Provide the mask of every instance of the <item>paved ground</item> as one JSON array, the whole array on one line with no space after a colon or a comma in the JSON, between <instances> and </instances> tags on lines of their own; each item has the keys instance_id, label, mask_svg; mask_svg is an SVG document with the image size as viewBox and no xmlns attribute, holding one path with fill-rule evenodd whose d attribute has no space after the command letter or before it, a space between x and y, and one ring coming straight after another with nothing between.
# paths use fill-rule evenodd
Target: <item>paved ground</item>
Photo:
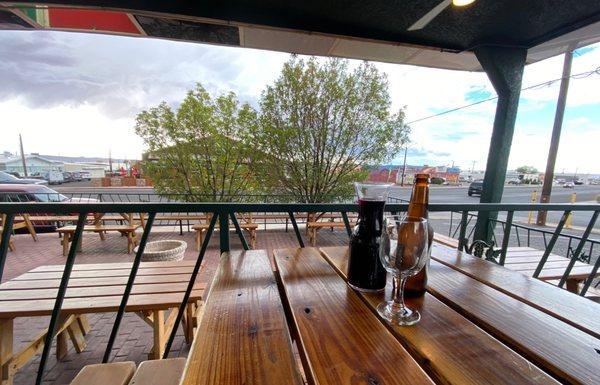
<instances>
[{"instance_id":1,"label":"paved ground","mask_svg":"<svg viewBox=\"0 0 600 385\"><path fill-rule=\"evenodd\" d=\"M45 372L44 383L58 385L68 384L76 374L84 365L101 362L115 317L115 313L89 315L91 331L86 338L87 345L85 351L78 355L71 346L69 353L63 361L57 363L55 356L51 356ZM3 278L3 282L40 265L65 263L57 234L39 234L39 241L35 242L27 235L14 235L16 251L9 252ZM111 358L115 361L132 361L139 362L146 359L152 345L152 329L135 315L125 314L118 337L115 342ZM104 243L94 234L84 234L83 250L77 257L76 263L91 263L132 261L133 256L125 253L125 240L118 235L108 234ZM16 318L14 337L16 349L26 344L48 325L49 317ZM297 242L293 231L271 230L267 232L262 231L258 233L257 248L272 250L277 248L297 247ZM175 232L165 232L166 229L157 229L157 232L151 235L150 240L173 238L186 240L188 247L185 258L194 260L198 253L194 250L192 233L184 232L183 236ZM207 282L213 275L218 255L218 237L214 237L204 261L200 279ZM39 363L39 355L15 375L15 385L31 385L34 381ZM345 245L348 241L346 233L341 231L322 231L319 236L319 245ZM171 353L172 357L187 356L189 349L180 331L175 341ZM232 232L231 244L232 248L241 248L239 241ZM53 347L51 354L55 352Z\"/></svg>"}]
</instances>

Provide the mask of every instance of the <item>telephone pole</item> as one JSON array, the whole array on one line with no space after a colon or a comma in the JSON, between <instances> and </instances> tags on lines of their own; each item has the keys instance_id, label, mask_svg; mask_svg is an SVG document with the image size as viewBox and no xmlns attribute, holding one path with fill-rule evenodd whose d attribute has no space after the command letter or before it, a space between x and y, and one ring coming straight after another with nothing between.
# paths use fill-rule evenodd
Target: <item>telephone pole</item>
<instances>
[{"instance_id":1,"label":"telephone pole","mask_svg":"<svg viewBox=\"0 0 600 385\"><path fill-rule=\"evenodd\" d=\"M26 178L28 175L26 163L25 152L24 154L23 145L22 136L23 135L19 134L19 138L20 146L21 157L23 169L23 173Z\"/></svg>"},{"instance_id":2,"label":"telephone pole","mask_svg":"<svg viewBox=\"0 0 600 385\"><path fill-rule=\"evenodd\" d=\"M540 203L549 203L551 195L554 176L554 170L556 161L560 138L569 85L573 55L573 50L569 50L565 55L562 75L560 89L557 104L552 134L542 190ZM543 226L546 224L547 212L539 210L537 220L537 225Z\"/></svg>"},{"instance_id":3,"label":"telephone pole","mask_svg":"<svg viewBox=\"0 0 600 385\"><path fill-rule=\"evenodd\" d=\"M401 186L404 186L404 182L406 171L406 167L407 151L408 147L407 146L405 147L404 158L403 167L401 179Z\"/></svg>"}]
</instances>

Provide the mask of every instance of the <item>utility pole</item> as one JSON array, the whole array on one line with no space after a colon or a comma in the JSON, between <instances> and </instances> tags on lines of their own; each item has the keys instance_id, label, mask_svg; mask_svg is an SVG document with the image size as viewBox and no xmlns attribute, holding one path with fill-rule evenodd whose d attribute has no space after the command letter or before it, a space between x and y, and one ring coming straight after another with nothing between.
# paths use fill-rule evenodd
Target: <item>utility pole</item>
<instances>
[{"instance_id":1,"label":"utility pole","mask_svg":"<svg viewBox=\"0 0 600 385\"><path fill-rule=\"evenodd\" d=\"M404 182L406 171L406 167L407 151L408 147L407 146L405 147L404 158L403 167L401 179L401 186L404 186Z\"/></svg>"},{"instance_id":2,"label":"utility pole","mask_svg":"<svg viewBox=\"0 0 600 385\"><path fill-rule=\"evenodd\" d=\"M552 134L542 190L540 203L549 203L551 195L554 176L554 170L556 161L560 138L569 85L573 55L572 49L565 53L563 69L559 94L557 104ZM543 226L546 224L547 212L539 210L537 220L537 225Z\"/></svg>"},{"instance_id":3,"label":"utility pole","mask_svg":"<svg viewBox=\"0 0 600 385\"><path fill-rule=\"evenodd\" d=\"M21 157L24 175L26 177L28 176L25 154L23 149L23 145L22 136L23 135L19 134L19 138L20 146Z\"/></svg>"},{"instance_id":4,"label":"utility pole","mask_svg":"<svg viewBox=\"0 0 600 385\"><path fill-rule=\"evenodd\" d=\"M113 172L112 161L111 150L109 150L109 170L111 174L111 177Z\"/></svg>"},{"instance_id":5,"label":"utility pole","mask_svg":"<svg viewBox=\"0 0 600 385\"><path fill-rule=\"evenodd\" d=\"M476 163L476 161L474 161L472 162L471 175L471 179L474 180L473 173L474 175L474 167Z\"/></svg>"}]
</instances>

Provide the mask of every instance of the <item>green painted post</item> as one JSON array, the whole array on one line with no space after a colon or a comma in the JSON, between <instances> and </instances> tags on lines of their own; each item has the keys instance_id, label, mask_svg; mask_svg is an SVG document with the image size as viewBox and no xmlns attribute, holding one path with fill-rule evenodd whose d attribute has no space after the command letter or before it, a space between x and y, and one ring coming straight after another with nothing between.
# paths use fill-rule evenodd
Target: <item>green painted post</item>
<instances>
[{"instance_id":1,"label":"green painted post","mask_svg":"<svg viewBox=\"0 0 600 385\"><path fill-rule=\"evenodd\" d=\"M483 190L480 201L482 203L497 203L501 202L517 113L523 72L527 53L525 48L512 48L488 46L482 46L474 50L478 59L488 76L498 95L498 99L483 185ZM491 219L497 219L497 212L479 212L473 238L489 242L493 232L493 227Z\"/></svg>"}]
</instances>

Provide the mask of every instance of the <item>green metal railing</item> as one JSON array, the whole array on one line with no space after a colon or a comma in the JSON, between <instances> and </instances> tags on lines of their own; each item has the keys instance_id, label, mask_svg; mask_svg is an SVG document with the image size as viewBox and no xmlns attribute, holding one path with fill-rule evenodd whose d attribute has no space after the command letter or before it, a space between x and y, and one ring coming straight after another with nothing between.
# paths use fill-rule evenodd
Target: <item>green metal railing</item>
<instances>
[{"instance_id":1,"label":"green metal railing","mask_svg":"<svg viewBox=\"0 0 600 385\"><path fill-rule=\"evenodd\" d=\"M16 214L41 214L39 213L69 215L78 214L77 225L69 250L48 329L36 379L36 385L41 384L52 341L55 336L58 319L77 252L77 245L82 234L86 218L91 213L135 212L148 214L148 220L144 229L140 244L137 250L102 362L108 362L110 352L115 341L148 238L153 226L157 213L208 213L212 214L210 223L202 244L182 301L179 306L179 311L165 349L164 358L168 357L172 344L210 241L218 220L220 229L228 229L219 233L220 252L230 251L229 220L233 223L244 249L248 249L248 245L241 230L235 214L260 212L271 213L287 213L292 224L300 247L305 247L294 213L317 212L339 212L345 224L346 230L350 235L350 224L347 213L358 212L358 205L351 203L317 204L285 203L164 203L99 203L0 203L0 214L5 214L4 229L11 229ZM459 249L463 250L469 214L476 212L507 212L500 264L504 261L511 229L512 219L515 212L544 210L563 212L562 217L546 249L534 276L539 274L552 250L570 212L581 211L593 212L592 218L582 238L582 243L590 233L600 212L600 204L429 204L429 212L460 212L461 216ZM8 250L10 231L4 231L0 240L0 282L4 269ZM406 212L408 204L388 204L385 209L390 212ZM600 266L600 257L594 265L593 272L585 283L584 292L589 287Z\"/></svg>"}]
</instances>

